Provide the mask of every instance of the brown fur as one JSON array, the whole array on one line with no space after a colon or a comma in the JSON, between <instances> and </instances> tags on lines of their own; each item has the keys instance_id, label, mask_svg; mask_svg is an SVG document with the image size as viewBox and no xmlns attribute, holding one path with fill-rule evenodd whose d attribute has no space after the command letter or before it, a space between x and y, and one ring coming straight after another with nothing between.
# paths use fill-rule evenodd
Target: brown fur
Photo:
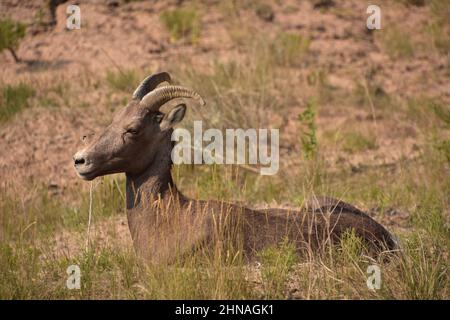
<instances>
[{"instance_id":1,"label":"brown fur","mask_svg":"<svg viewBox=\"0 0 450 320\"><path fill-rule=\"evenodd\" d=\"M102 175L121 172L126 172L126 194L128 223L136 252L144 260L157 263L173 261L176 257L188 254L200 247L216 248L222 244L231 244L236 250L242 250L245 257L249 259L253 258L256 252L269 246L274 246L287 239L295 244L299 250L303 248L317 249L340 238L343 233L352 229L374 249L394 249L396 245L394 240L387 230L363 212L348 204L331 198L320 198L307 202L301 210L270 209L260 210L253 210L240 205L216 201L206 201L187 199L176 187L171 176L172 126L183 119L186 105L178 105L168 114L164 115L154 106L145 106L135 99L118 112L109 126L84 149L74 156L76 172L86 181Z\"/></svg>"},{"instance_id":2,"label":"brown fur","mask_svg":"<svg viewBox=\"0 0 450 320\"><path fill-rule=\"evenodd\" d=\"M362 237L374 250L395 249L395 243L388 231L362 211L346 203L330 198L318 198L306 203L303 210L274 209L254 210L235 204L216 201L204 201L188 199L176 187L171 177L170 142L151 164L145 171L138 175L127 175L127 203L128 221L136 252L147 261L158 262L173 261L177 256L194 251L199 246L215 247L218 241L223 242L231 241L236 248L241 248L248 259L254 258L257 251L281 243L286 237L291 242L295 243L298 249L306 248L319 249L328 241L335 241L347 230L353 228L358 236Z\"/></svg>"}]
</instances>

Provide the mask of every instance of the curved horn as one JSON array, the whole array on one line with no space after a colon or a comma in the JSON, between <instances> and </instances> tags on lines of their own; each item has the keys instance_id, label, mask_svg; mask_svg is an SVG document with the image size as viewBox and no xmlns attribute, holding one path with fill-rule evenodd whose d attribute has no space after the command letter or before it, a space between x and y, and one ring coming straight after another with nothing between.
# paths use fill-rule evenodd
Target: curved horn
<instances>
[{"instance_id":1,"label":"curved horn","mask_svg":"<svg viewBox=\"0 0 450 320\"><path fill-rule=\"evenodd\" d=\"M141 101L141 106L147 108L151 110L158 110L162 105L171 100L177 98L192 98L196 100L203 106L205 103L201 96L193 90L180 86L173 86L171 85L158 88L145 95L145 96Z\"/></svg>"},{"instance_id":2,"label":"curved horn","mask_svg":"<svg viewBox=\"0 0 450 320\"><path fill-rule=\"evenodd\" d=\"M133 93L133 99L140 100L148 93L155 89L160 83L165 82L171 82L171 78L169 74L166 72L160 72L162 73L157 73L149 76L144 79Z\"/></svg>"}]
</instances>

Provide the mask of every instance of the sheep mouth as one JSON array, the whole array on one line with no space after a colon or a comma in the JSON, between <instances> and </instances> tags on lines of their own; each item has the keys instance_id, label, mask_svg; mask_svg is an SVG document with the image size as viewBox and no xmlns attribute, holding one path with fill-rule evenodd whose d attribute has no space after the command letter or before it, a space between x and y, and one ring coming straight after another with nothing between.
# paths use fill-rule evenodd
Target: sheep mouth
<instances>
[{"instance_id":1,"label":"sheep mouth","mask_svg":"<svg viewBox=\"0 0 450 320\"><path fill-rule=\"evenodd\" d=\"M96 175L92 173L81 173L77 172L78 176L84 180L89 181L90 181L96 178Z\"/></svg>"},{"instance_id":2,"label":"sheep mouth","mask_svg":"<svg viewBox=\"0 0 450 320\"><path fill-rule=\"evenodd\" d=\"M87 181L91 181L97 177L120 172L122 171L115 170L111 170L106 167L103 165L95 165L95 167L92 163L86 167L79 167L75 166L75 169L78 176L82 179Z\"/></svg>"},{"instance_id":3,"label":"sheep mouth","mask_svg":"<svg viewBox=\"0 0 450 320\"><path fill-rule=\"evenodd\" d=\"M82 171L75 168L77 175L84 180L90 181L96 178L97 177L96 170L88 170Z\"/></svg>"}]
</instances>

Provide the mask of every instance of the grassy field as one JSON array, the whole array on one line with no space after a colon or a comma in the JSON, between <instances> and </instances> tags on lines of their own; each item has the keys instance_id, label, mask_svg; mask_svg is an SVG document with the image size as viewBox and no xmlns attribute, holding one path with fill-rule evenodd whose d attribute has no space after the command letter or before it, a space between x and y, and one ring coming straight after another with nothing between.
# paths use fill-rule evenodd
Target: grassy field
<instances>
[{"instance_id":1,"label":"grassy field","mask_svg":"<svg viewBox=\"0 0 450 320\"><path fill-rule=\"evenodd\" d=\"M367 40L379 50L390 66L403 63L413 65L425 57L442 62L442 70L427 69L435 60L428 60L406 81L414 87L411 91L389 90L391 74L382 72L373 67L371 56L365 56L363 71L356 61L341 71L352 85L337 85L333 56L319 59L316 34L275 25L268 36L241 17L255 11L253 19L269 19L271 7L278 14L290 14L299 8L268 1L269 8L224 1L214 7L227 34L232 47L224 59L214 51L205 67L204 60L174 51L165 66L176 82L196 89L208 103L204 110L190 108L182 126L192 130L193 120L204 119L208 126L216 128L280 128L280 170L275 176L261 176L244 166L175 166L172 173L179 189L189 197L243 202L254 207L301 206L309 196L327 195L342 199L363 209L398 237L401 248L399 254L388 261L368 257L360 240L349 232L339 246L329 246L322 252L296 256L292 244L284 243L259 253L258 263L244 264L239 252L224 250L211 258L201 251L170 266L162 265L142 266L136 260L126 222L124 175L97 178L92 184L78 181L72 171L63 181L49 182L47 176L61 176L64 168L71 167L70 155L80 144L75 139L82 130L103 128L111 119L113 112L125 104L139 81L157 68L141 68L134 65L107 68L99 72L83 70L74 77L56 69L55 76L37 72L7 73L0 80L0 128L3 174L11 173L0 184L0 299L325 299L449 299L450 201L450 119L449 96L432 90L422 90L425 81L420 72L427 72L427 79L450 80L448 5L441 1L427 1L420 9L427 20L408 31L393 23ZM209 31L201 1L192 1L180 8L163 9L154 16L167 36L167 46L201 47ZM81 270L81 290L68 290L66 268L77 264ZM379 291L367 288L369 265L380 266L382 283ZM314 14L348 18L349 12L338 7ZM88 214L91 205L93 220L87 244ZM411 0L397 5L405 11L415 5ZM50 153L53 144L60 152Z\"/></svg>"}]
</instances>

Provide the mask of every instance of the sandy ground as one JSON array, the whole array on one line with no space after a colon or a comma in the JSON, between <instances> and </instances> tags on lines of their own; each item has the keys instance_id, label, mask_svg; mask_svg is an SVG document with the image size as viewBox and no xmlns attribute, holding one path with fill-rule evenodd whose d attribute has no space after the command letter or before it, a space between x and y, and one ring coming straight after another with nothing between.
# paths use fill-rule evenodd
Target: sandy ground
<instances>
[{"instance_id":1,"label":"sandy ground","mask_svg":"<svg viewBox=\"0 0 450 320\"><path fill-rule=\"evenodd\" d=\"M44 1L21 1L7 0L0 3L0 15L30 23L26 37L18 50L18 55L28 63L16 64L7 51L0 53L1 83L16 83L22 80L31 81L39 87L62 81L70 81L72 95L79 96L87 107L81 108L63 103L58 110L43 108L32 108L0 127L0 175L3 181L14 186L21 186L41 184L63 192L68 188L86 186L76 176L72 166L72 155L81 145L80 136L88 130L99 130L111 117L107 97L95 88L96 81L102 81L107 71L116 69L161 70L172 70L179 60L188 55L196 67L207 69L217 57L224 60L241 55L240 48L230 37L227 17L217 4L202 4L201 35L197 44L191 45L184 41L172 42L159 17L162 10L175 7L179 1L141 1L126 3L122 1L78 1L82 15L82 29L69 31L65 27L66 3L56 7L56 25L47 25L50 15ZM450 105L448 56L417 52L414 59L393 61L381 48L376 34L367 32L365 25L367 2L354 0L349 1L335 1L336 5L329 11L314 7L314 1L287 1L280 5L273 5L274 21L265 21L251 10L240 11L240 19L263 33L276 34L279 30L297 32L310 38L313 63L308 66L299 65L293 72L299 76L287 80L293 88L299 88L309 69L325 65L329 71L328 81L331 86L351 91L355 84L354 79L374 69L373 79L387 94L408 97L421 93L441 99L446 105ZM352 168L390 164L404 158L415 158L420 148L421 133L410 123L399 122L395 117L374 119L370 109L364 108L350 112L340 105L329 105L320 110L317 127L344 126L356 123L376 131L379 148L356 154L342 154L342 150L331 150L324 155L331 165L344 161ZM402 6L384 3L383 10L383 27L387 28L401 18L405 28L412 28L428 19L428 9L424 7L412 7L407 10ZM283 134L287 145L295 143L297 133L296 116L287 121ZM305 107L299 102L289 107L293 114L299 114ZM86 83L92 84L92 89L85 91Z\"/></svg>"}]
</instances>

